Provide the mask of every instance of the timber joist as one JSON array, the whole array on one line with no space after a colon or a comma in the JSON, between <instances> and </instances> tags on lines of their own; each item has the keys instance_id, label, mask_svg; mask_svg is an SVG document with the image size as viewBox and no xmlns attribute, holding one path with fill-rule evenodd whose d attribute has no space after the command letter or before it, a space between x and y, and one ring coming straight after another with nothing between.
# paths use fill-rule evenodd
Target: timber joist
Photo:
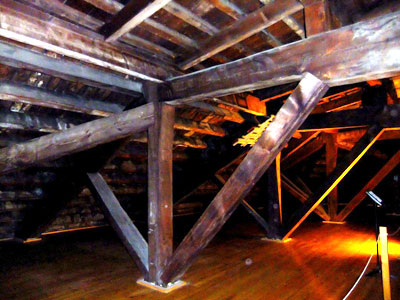
<instances>
[{"instance_id":1,"label":"timber joist","mask_svg":"<svg viewBox=\"0 0 400 300\"><path fill-rule=\"evenodd\" d=\"M362 200L365 190L375 188L399 163L399 151L393 154L342 211L338 210L337 186L377 141L400 139L399 107L395 93L400 72L400 11L382 15L338 28L337 17L329 2L324 0L239 1L221 0L184 1L164 0L138 0L125 1L103 0L60 1L56 0L0 0L0 100L0 150L1 224L6 223L14 212L26 214L22 221L9 221L10 234L22 239L40 233L72 198L85 203L96 199L103 210L96 209L96 220L107 219L142 272L145 282L162 287L177 282L240 205L255 219L269 239L287 239L312 212L324 220L343 221ZM173 223L174 209L182 214L198 213L211 194L216 194L193 227L174 251L173 245ZM269 114L278 111L275 118L251 149L234 147L234 141L267 115L267 105ZM298 174L304 171L293 167L325 147L316 167L326 181L316 188ZM281 186L303 204L288 221L283 212ZM147 242L135 223L137 215L147 212ZM264 214L248 199L255 194L264 198ZM256 90L277 86L263 101ZM336 89L323 98L329 87L354 84L350 87L340 87L340 97L336 98ZM127 206L144 205L129 217ZM386 95L389 76L393 78L391 95ZM366 80L379 80L365 85ZM28 191L28 183L35 187Z\"/></svg>"}]
</instances>

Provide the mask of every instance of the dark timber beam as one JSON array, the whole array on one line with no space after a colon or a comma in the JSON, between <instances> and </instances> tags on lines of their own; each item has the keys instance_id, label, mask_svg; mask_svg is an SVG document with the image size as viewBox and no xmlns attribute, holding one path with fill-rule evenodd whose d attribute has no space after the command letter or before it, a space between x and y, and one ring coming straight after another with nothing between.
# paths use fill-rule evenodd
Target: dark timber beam
<instances>
[{"instance_id":1,"label":"dark timber beam","mask_svg":"<svg viewBox=\"0 0 400 300\"><path fill-rule=\"evenodd\" d=\"M166 5L163 9L184 21L185 22L206 33L211 36L219 32L220 30L210 23L195 14L188 9L175 2L171 1ZM250 55L255 53L254 51L245 45L237 44L233 46L238 52L245 54L245 56Z\"/></svg>"},{"instance_id":2,"label":"dark timber beam","mask_svg":"<svg viewBox=\"0 0 400 300\"><path fill-rule=\"evenodd\" d=\"M162 83L162 79L170 76L170 73L163 68L151 63L138 59L130 53L134 50L129 46L129 50L122 44L115 45L105 42L102 35L95 32L65 21L50 14L26 5L14 1L4 0L0 0L0 13L2 17L0 27L0 36L21 43L56 53L60 55L95 65L102 68L110 69L116 72L142 79Z\"/></svg>"},{"instance_id":3,"label":"dark timber beam","mask_svg":"<svg viewBox=\"0 0 400 300\"><path fill-rule=\"evenodd\" d=\"M392 171L400 162L400 151L399 151L389 159L386 163L377 173L352 199L340 212L336 217L335 221L344 221L347 217L363 200L366 196L366 191L372 190Z\"/></svg>"},{"instance_id":4,"label":"dark timber beam","mask_svg":"<svg viewBox=\"0 0 400 300\"><path fill-rule=\"evenodd\" d=\"M76 112L105 117L110 115L112 113L119 113L123 111L124 107L118 104L75 96L52 92L47 90L13 82L0 81L0 98L4 100L35 105L57 109Z\"/></svg>"},{"instance_id":5,"label":"dark timber beam","mask_svg":"<svg viewBox=\"0 0 400 300\"><path fill-rule=\"evenodd\" d=\"M260 227L265 233L268 237L271 237L272 235L269 224L244 198L241 203L242 207L251 215ZM216 180L217 179L219 184L217 184L219 188L222 188L226 181L221 175L217 174L215 176ZM223 184L222 185L222 186L219 185Z\"/></svg>"},{"instance_id":6,"label":"dark timber beam","mask_svg":"<svg viewBox=\"0 0 400 300\"><path fill-rule=\"evenodd\" d=\"M310 72L331 86L336 86L389 77L400 74L400 61L396 59L400 49L400 11L380 18L358 23L314 36L305 40L269 50L229 63L205 69L200 71L170 79L169 83L172 91L171 99L178 103L190 100L197 100L259 89L299 81L303 72ZM358 45L363 45L362 49Z\"/></svg>"},{"instance_id":7,"label":"dark timber beam","mask_svg":"<svg viewBox=\"0 0 400 300\"><path fill-rule=\"evenodd\" d=\"M148 230L149 252L149 281L160 285L164 285L160 277L165 266L172 255L173 249L173 205L172 182L172 166L173 160L172 153L174 134L174 122L175 108L166 104L160 103L156 85L148 83L145 94L148 102L154 103L154 124L148 130Z\"/></svg>"},{"instance_id":8,"label":"dark timber beam","mask_svg":"<svg viewBox=\"0 0 400 300\"><path fill-rule=\"evenodd\" d=\"M267 208L267 219L269 231L267 238L280 240L282 238L281 233L283 221L282 214L281 184L280 163L280 152L276 158L274 164L273 162L266 172L267 182Z\"/></svg>"},{"instance_id":9,"label":"dark timber beam","mask_svg":"<svg viewBox=\"0 0 400 300\"><path fill-rule=\"evenodd\" d=\"M27 131L49 133L60 132L58 131L66 130L74 126L84 122L84 121L74 118L41 116L31 115L33 114L11 112L0 108L0 129L7 129Z\"/></svg>"},{"instance_id":10,"label":"dark timber beam","mask_svg":"<svg viewBox=\"0 0 400 300\"><path fill-rule=\"evenodd\" d=\"M308 216L330 193L350 171L372 146L383 132L380 126L375 125L375 126L370 127L366 134L362 137L349 153L342 159L336 168L327 179L314 194L310 196L304 204L292 217L288 224L287 230L284 239L289 238L291 234L295 231Z\"/></svg>"},{"instance_id":11,"label":"dark timber beam","mask_svg":"<svg viewBox=\"0 0 400 300\"><path fill-rule=\"evenodd\" d=\"M382 109L382 107L366 107L355 110L339 111L335 112L325 113L310 115L300 128L299 131L301 132L322 130L320 131L329 131L341 129L346 129L364 127L374 124L376 116Z\"/></svg>"},{"instance_id":12,"label":"dark timber beam","mask_svg":"<svg viewBox=\"0 0 400 300\"><path fill-rule=\"evenodd\" d=\"M329 8L329 4L327 0L303 0L304 8L304 13L306 36L309 37L329 30L332 28L331 23L331 18Z\"/></svg>"},{"instance_id":13,"label":"dark timber beam","mask_svg":"<svg viewBox=\"0 0 400 300\"><path fill-rule=\"evenodd\" d=\"M101 20L72 7L68 3L57 0L19 0L19 2L25 3L31 7L44 11L52 16L54 22L60 23L62 20L66 19L70 22L81 26L81 28L89 29L97 34L99 28L100 28L106 23ZM151 63L156 63L170 69L172 63L171 58L177 57L175 53L161 46L134 35L130 34L127 34L119 40L125 44L117 42L113 43L122 48L130 48L130 52L131 54L144 59Z\"/></svg>"},{"instance_id":14,"label":"dark timber beam","mask_svg":"<svg viewBox=\"0 0 400 300\"><path fill-rule=\"evenodd\" d=\"M320 137L318 137L304 145L303 147L298 150L292 155L287 157L282 160L282 169L285 170L290 168L294 166L322 148L325 144L325 141Z\"/></svg>"},{"instance_id":15,"label":"dark timber beam","mask_svg":"<svg viewBox=\"0 0 400 300\"><path fill-rule=\"evenodd\" d=\"M127 137L135 133L146 130L154 121L153 115L154 111L152 104L147 104L107 118L103 118L76 126L64 131L47 135L41 137L22 144L17 144L0 150L0 174L10 172L19 168L28 167L35 163L56 159L67 155L89 149L101 144L105 144L120 139Z\"/></svg>"},{"instance_id":16,"label":"dark timber beam","mask_svg":"<svg viewBox=\"0 0 400 300\"><path fill-rule=\"evenodd\" d=\"M237 20L246 16L248 14L239 7L235 4L228 0L209 0L217 9L224 13L228 15L235 20ZM269 32L268 29L263 29L260 33L259 37L269 44L273 47L281 46L282 42Z\"/></svg>"},{"instance_id":17,"label":"dark timber beam","mask_svg":"<svg viewBox=\"0 0 400 300\"><path fill-rule=\"evenodd\" d=\"M87 66L61 59L57 59L31 50L0 42L0 55L1 63L7 65L14 67L30 69L42 72L48 75L62 78L69 81L80 81L89 85L101 88L108 89L118 92L125 92L125 93L137 95L142 92L142 85L141 83L126 79L121 76L103 71Z\"/></svg>"},{"instance_id":18,"label":"dark timber beam","mask_svg":"<svg viewBox=\"0 0 400 300\"><path fill-rule=\"evenodd\" d=\"M57 93L38 88L12 82L0 82L0 98L4 100L46 107L68 111L77 112L96 116L107 117L113 114L122 112L124 108L122 105L75 96ZM49 118L45 116L37 116L5 112L0 111L0 127L4 128L40 130L47 132L55 132L71 127L68 125L75 125L85 122L74 119L65 117L61 118ZM176 118L174 126L175 129L194 132L209 135L223 137L226 133L221 127L211 124L203 122L198 122L187 119Z\"/></svg>"},{"instance_id":19,"label":"dark timber beam","mask_svg":"<svg viewBox=\"0 0 400 300\"><path fill-rule=\"evenodd\" d=\"M147 278L149 269L148 254L148 246L146 241L122 207L110 188L99 173L87 173L88 179L92 193L98 200L102 207L103 212L107 218L110 224L121 240L130 256L134 259L138 267L144 276Z\"/></svg>"},{"instance_id":20,"label":"dark timber beam","mask_svg":"<svg viewBox=\"0 0 400 300\"><path fill-rule=\"evenodd\" d=\"M306 74L304 78L282 107L273 121L247 155L224 186L219 192L206 210L178 247L162 274L161 278L164 283L174 281L182 276L185 271L192 263L203 248L210 242L240 203L272 163L281 150L328 89L328 87L311 74Z\"/></svg>"},{"instance_id":21,"label":"dark timber beam","mask_svg":"<svg viewBox=\"0 0 400 300\"><path fill-rule=\"evenodd\" d=\"M129 32L138 25L162 8L172 0L155 0L150 2L143 0L131 0L128 4L114 16L110 22L105 25L101 30L106 37L107 42L115 41L116 40L125 34Z\"/></svg>"},{"instance_id":22,"label":"dark timber beam","mask_svg":"<svg viewBox=\"0 0 400 300\"><path fill-rule=\"evenodd\" d=\"M283 187L291 194L300 201L300 202L305 203L310 195L311 194L307 191L305 192L302 190L289 179L284 175L282 173L282 178L281 182ZM318 215L324 220L328 221L330 218L329 216L326 212L322 205L320 205L313 211Z\"/></svg>"},{"instance_id":23,"label":"dark timber beam","mask_svg":"<svg viewBox=\"0 0 400 300\"><path fill-rule=\"evenodd\" d=\"M234 45L283 19L284 18L304 8L299 1L293 0L282 0L265 6L241 19L221 31L201 44L200 49L195 55L187 59L180 65L181 69L186 70L220 52Z\"/></svg>"},{"instance_id":24,"label":"dark timber beam","mask_svg":"<svg viewBox=\"0 0 400 300\"><path fill-rule=\"evenodd\" d=\"M335 170L337 163L338 147L337 140L337 132L333 132L331 133L325 133L324 135L326 154L326 175L328 176ZM335 219L336 217L338 206L338 192L336 186L330 193L327 198L328 202L328 211L331 220Z\"/></svg>"}]
</instances>

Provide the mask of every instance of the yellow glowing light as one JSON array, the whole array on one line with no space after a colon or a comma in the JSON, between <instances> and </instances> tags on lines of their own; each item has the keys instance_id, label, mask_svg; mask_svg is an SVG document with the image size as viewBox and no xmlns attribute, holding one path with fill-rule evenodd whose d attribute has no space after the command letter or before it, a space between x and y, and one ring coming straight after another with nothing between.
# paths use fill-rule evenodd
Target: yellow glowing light
<instances>
[{"instance_id":1,"label":"yellow glowing light","mask_svg":"<svg viewBox=\"0 0 400 300\"><path fill-rule=\"evenodd\" d=\"M383 134L384 130L381 130L375 137L363 150L351 163L343 172L333 183L325 192L314 204L308 211L291 229L284 237L284 239L289 237L298 227L314 210L330 193L339 183L350 171L354 166L364 155L380 137Z\"/></svg>"},{"instance_id":2,"label":"yellow glowing light","mask_svg":"<svg viewBox=\"0 0 400 300\"><path fill-rule=\"evenodd\" d=\"M342 221L322 221L323 223L328 224L342 225L346 224L346 222Z\"/></svg>"},{"instance_id":3,"label":"yellow glowing light","mask_svg":"<svg viewBox=\"0 0 400 300\"><path fill-rule=\"evenodd\" d=\"M60 233L71 232L84 230L98 228L108 226L106 225L96 225L98 226L94 226L82 227L69 229L54 231L42 233L41 235L48 235Z\"/></svg>"},{"instance_id":4,"label":"yellow glowing light","mask_svg":"<svg viewBox=\"0 0 400 300\"><path fill-rule=\"evenodd\" d=\"M252 131L240 138L233 144L234 146L239 145L243 147L249 145L253 146L258 140L264 132L266 129L274 119L275 117L273 114L269 119L262 123L257 127L252 130Z\"/></svg>"}]
</instances>

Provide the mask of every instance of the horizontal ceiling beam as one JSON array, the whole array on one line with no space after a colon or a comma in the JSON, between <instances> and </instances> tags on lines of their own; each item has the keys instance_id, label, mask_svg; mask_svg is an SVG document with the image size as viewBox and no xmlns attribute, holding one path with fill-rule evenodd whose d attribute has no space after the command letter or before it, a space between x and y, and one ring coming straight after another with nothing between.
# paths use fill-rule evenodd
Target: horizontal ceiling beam
<instances>
[{"instance_id":1,"label":"horizontal ceiling beam","mask_svg":"<svg viewBox=\"0 0 400 300\"><path fill-rule=\"evenodd\" d=\"M17 144L0 150L0 175L21 168L28 167L36 163L52 160L68 155L90 149L99 145L104 144L130 136L137 132L142 132L154 123L154 109L152 104L147 104L109 117L96 120L79 125L60 132L49 134L22 144Z\"/></svg>"},{"instance_id":2,"label":"horizontal ceiling beam","mask_svg":"<svg viewBox=\"0 0 400 300\"><path fill-rule=\"evenodd\" d=\"M221 52L230 47L255 34L303 8L302 4L296 0L282 0L265 6L259 9L234 23L213 36L200 45L200 51L198 51L191 57L187 59L180 65L181 69L186 70L216 54Z\"/></svg>"},{"instance_id":3,"label":"horizontal ceiling beam","mask_svg":"<svg viewBox=\"0 0 400 300\"><path fill-rule=\"evenodd\" d=\"M400 61L398 57L400 50L400 11L372 20L358 23L335 30L320 34L304 40L253 55L239 60L170 79L171 95L167 98L178 103L243 92L299 81L304 72L310 72L331 86L336 86L389 77L400 74Z\"/></svg>"},{"instance_id":4,"label":"horizontal ceiling beam","mask_svg":"<svg viewBox=\"0 0 400 300\"><path fill-rule=\"evenodd\" d=\"M7 81L0 82L0 99L13 102L22 103L62 110L76 112L94 116L107 117L123 111L124 106L113 103L53 92L44 89ZM7 117L0 114L0 128L4 128L30 130L48 132L54 132L69 128L58 124L71 124L75 125L85 122L85 119L80 121L75 119L65 117L60 120L53 118L33 116L31 115L25 118L23 114L8 113ZM209 135L223 137L227 133L219 126L203 122L199 122L188 119L176 118L174 128L180 130Z\"/></svg>"},{"instance_id":5,"label":"horizontal ceiling beam","mask_svg":"<svg viewBox=\"0 0 400 300\"><path fill-rule=\"evenodd\" d=\"M110 22L105 25L101 30L106 36L106 41L109 42L114 41L130 31L145 20L169 3L172 0L155 0L150 2L143 0L130 0L121 11L120 11L114 16Z\"/></svg>"},{"instance_id":6,"label":"horizontal ceiling beam","mask_svg":"<svg viewBox=\"0 0 400 300\"><path fill-rule=\"evenodd\" d=\"M116 74L114 74L100 70L84 65L62 59L53 58L44 54L20 47L2 42L0 42L0 59L1 63L12 67L28 69L42 72L48 75L62 78L69 81L80 81L88 85L111 90L121 93L121 92L131 94L137 95L142 92L142 83L133 81Z\"/></svg>"},{"instance_id":7,"label":"horizontal ceiling beam","mask_svg":"<svg viewBox=\"0 0 400 300\"><path fill-rule=\"evenodd\" d=\"M128 49L121 44L113 44L105 42L102 35L74 24L70 23L29 6L9 0L0 0L0 36L24 44L36 47L103 68L144 80L159 82L170 76L169 72L159 66L135 57L131 47Z\"/></svg>"},{"instance_id":8,"label":"horizontal ceiling beam","mask_svg":"<svg viewBox=\"0 0 400 300\"><path fill-rule=\"evenodd\" d=\"M75 112L104 117L108 116L112 113L117 113L122 112L124 107L121 105L114 103L85 98L78 96L58 93L49 91L42 88L38 88L13 82L0 82L0 99L3 100L34 105L56 109Z\"/></svg>"}]
</instances>

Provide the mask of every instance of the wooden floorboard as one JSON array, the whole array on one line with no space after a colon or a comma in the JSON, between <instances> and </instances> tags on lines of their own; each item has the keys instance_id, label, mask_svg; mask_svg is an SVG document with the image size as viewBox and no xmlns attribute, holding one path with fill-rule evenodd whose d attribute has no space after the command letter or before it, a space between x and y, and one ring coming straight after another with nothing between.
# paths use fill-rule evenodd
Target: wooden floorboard
<instances>
[{"instance_id":1,"label":"wooden floorboard","mask_svg":"<svg viewBox=\"0 0 400 300\"><path fill-rule=\"evenodd\" d=\"M268 242L260 240L262 233L255 224L232 225L219 234L215 240L209 245L183 278L190 284L168 295L158 293L137 285L135 280L140 277L140 273L116 238L106 231L77 237L58 237L40 244L32 244L21 249L11 250L6 247L0 249L0 299L55 299L59 300L98 299L172 299L176 300L217 299L309 299L341 300L353 284L364 266L375 245L373 230L353 225L337 225L316 223L302 226L289 243ZM390 267L392 274L399 276L399 279L392 279L392 299L400 299L400 238L389 238ZM363 278L359 285L349 299L383 299L380 277ZM374 267L375 260L373 258L370 269Z\"/></svg>"}]
</instances>

